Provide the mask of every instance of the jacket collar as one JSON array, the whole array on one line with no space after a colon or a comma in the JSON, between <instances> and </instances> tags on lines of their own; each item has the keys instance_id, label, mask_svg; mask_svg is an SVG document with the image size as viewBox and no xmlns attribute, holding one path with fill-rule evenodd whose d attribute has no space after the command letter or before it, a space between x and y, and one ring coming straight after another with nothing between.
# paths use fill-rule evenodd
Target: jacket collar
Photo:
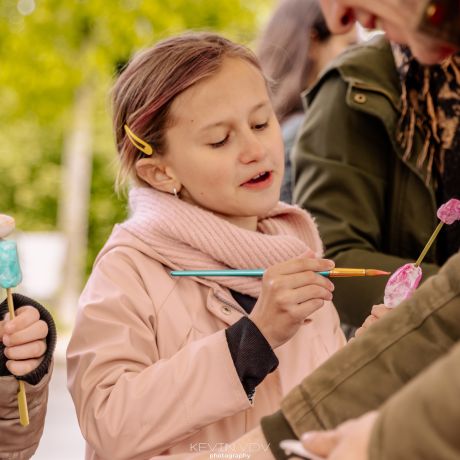
<instances>
[{"instance_id":1,"label":"jacket collar","mask_svg":"<svg viewBox=\"0 0 460 460\"><path fill-rule=\"evenodd\" d=\"M417 155L413 155L407 160L403 158L404 154L403 148L396 139L397 126L401 113L401 85L390 43L383 34L379 34L367 42L351 47L339 56L330 64L324 70L316 83L302 94L304 106L306 110L316 96L326 80L334 73L338 73L343 81L348 84L347 97L346 103L354 109L364 112L381 119L386 128L395 151L403 162L425 183L425 177L423 173L416 165ZM417 128L417 135L414 139L414 148L422 148L422 139L421 134ZM367 102L362 104L357 97L365 95ZM382 103L382 95L387 102L386 106L392 109L388 110Z\"/></svg>"},{"instance_id":2,"label":"jacket collar","mask_svg":"<svg viewBox=\"0 0 460 460\"><path fill-rule=\"evenodd\" d=\"M400 107L400 94L401 88L390 44L382 34L371 39L365 44L361 44L351 47L340 55L324 69L315 85L304 93L307 102L314 98L316 94L323 82L331 72L338 72L343 80L352 86L360 89L377 92L387 97L395 109L399 111ZM386 69L395 69L389 73L388 71L382 72L382 66Z\"/></svg>"}]
</instances>

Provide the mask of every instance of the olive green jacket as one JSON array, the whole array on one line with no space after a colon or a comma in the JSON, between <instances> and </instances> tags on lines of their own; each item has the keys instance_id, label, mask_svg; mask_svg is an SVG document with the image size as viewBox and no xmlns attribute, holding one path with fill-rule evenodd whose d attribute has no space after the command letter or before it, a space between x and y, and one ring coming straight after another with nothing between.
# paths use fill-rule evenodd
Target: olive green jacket
<instances>
[{"instance_id":1,"label":"olive green jacket","mask_svg":"<svg viewBox=\"0 0 460 460\"><path fill-rule=\"evenodd\" d=\"M422 143L420 132L415 136L412 155L408 161L403 160L403 150L396 140L396 130L400 115L400 84L390 45L381 35L366 44L350 49L342 55L325 71L317 84L305 95L306 115L293 155L294 184L293 201L315 216L326 251L326 256L335 260L337 267L356 267L377 268L391 271L400 266L417 258L437 224L435 195L433 189L426 185L424 175L415 165ZM382 302L386 278L362 279L335 280L334 302L343 321L359 326L367 316L372 305ZM424 279L438 270L435 264L423 265ZM424 258L426 262L435 262L435 245Z\"/></svg>"},{"instance_id":2,"label":"olive green jacket","mask_svg":"<svg viewBox=\"0 0 460 460\"><path fill-rule=\"evenodd\" d=\"M299 436L306 431L331 429L348 419L355 418L371 410L381 409L371 434L368 460L447 460L460 458L460 438L457 433L460 422L459 390L460 386L460 252L448 261L437 275L432 277L417 290L413 296L370 327L364 334L355 339L335 354L287 395L282 402L281 411L262 420L263 431L276 457L281 459L285 456L277 449L280 439Z\"/></svg>"}]
</instances>

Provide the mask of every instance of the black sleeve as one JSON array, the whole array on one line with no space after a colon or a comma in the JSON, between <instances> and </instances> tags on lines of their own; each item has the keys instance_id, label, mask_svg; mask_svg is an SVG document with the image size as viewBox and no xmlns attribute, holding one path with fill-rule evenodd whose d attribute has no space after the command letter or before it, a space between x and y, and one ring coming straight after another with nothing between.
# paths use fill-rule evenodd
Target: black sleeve
<instances>
[{"instance_id":1,"label":"black sleeve","mask_svg":"<svg viewBox=\"0 0 460 460\"><path fill-rule=\"evenodd\" d=\"M18 379L23 380L30 384L35 385L40 382L43 377L48 371L52 358L56 344L57 335L55 324L51 315L41 304L31 299L20 294L13 294L13 301L15 310L22 306L29 305L34 307L40 312L40 319L46 322L48 326L48 334L46 338L47 348L43 361L40 364L36 369L25 375L21 376L16 376ZM6 367L6 358L4 354L4 347L3 343L0 343L0 376L12 375ZM0 318L3 318L8 311L7 300L5 299L0 305Z\"/></svg>"},{"instance_id":2,"label":"black sleeve","mask_svg":"<svg viewBox=\"0 0 460 460\"><path fill-rule=\"evenodd\" d=\"M249 399L252 400L256 387L266 376L277 368L279 362L271 347L263 335L252 321L247 317L243 317L238 321L226 330L226 336L231 355L238 375Z\"/></svg>"}]
</instances>

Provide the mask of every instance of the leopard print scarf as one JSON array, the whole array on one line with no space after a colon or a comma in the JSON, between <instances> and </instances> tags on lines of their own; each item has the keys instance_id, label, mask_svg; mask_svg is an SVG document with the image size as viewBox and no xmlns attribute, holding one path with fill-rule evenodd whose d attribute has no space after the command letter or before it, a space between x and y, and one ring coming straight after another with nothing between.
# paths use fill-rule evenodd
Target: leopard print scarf
<instances>
[{"instance_id":1,"label":"leopard print scarf","mask_svg":"<svg viewBox=\"0 0 460 460\"><path fill-rule=\"evenodd\" d=\"M442 175L445 170L446 156L447 151L454 151L460 156L460 53L455 54L441 64L429 66L424 66L418 63L412 56L408 47L400 45L393 45L393 51L397 68L400 76L402 93L401 97L402 107L402 112L398 128L398 140L405 149L405 159L409 158L412 153L412 144L415 128L419 128L424 138L424 146L417 159L417 166L426 171L426 177L428 182L438 173Z\"/></svg>"},{"instance_id":2,"label":"leopard print scarf","mask_svg":"<svg viewBox=\"0 0 460 460\"><path fill-rule=\"evenodd\" d=\"M424 140L423 148L417 153L417 167L424 172L426 183L432 185L436 191L438 205L454 197L460 199L460 53L456 53L439 65L423 66L415 60L407 46L392 44L393 52L401 83L401 115L398 126L398 140L404 149L404 160L408 159L414 154L413 139L416 128L421 132ZM445 230L439 245L443 254L439 259L443 261L460 247L460 226L458 222Z\"/></svg>"}]
</instances>

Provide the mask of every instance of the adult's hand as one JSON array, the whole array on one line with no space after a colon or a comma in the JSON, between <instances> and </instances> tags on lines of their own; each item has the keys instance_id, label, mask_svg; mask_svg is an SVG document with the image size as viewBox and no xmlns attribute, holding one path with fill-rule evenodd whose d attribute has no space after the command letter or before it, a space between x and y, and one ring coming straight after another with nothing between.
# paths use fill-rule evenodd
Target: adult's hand
<instances>
[{"instance_id":1,"label":"adult's hand","mask_svg":"<svg viewBox=\"0 0 460 460\"><path fill-rule=\"evenodd\" d=\"M383 304L374 305L369 316L365 320L361 326L356 331L354 336L357 337L364 333L370 326L376 322L381 318L395 309L387 307Z\"/></svg>"},{"instance_id":2,"label":"adult's hand","mask_svg":"<svg viewBox=\"0 0 460 460\"><path fill-rule=\"evenodd\" d=\"M368 460L368 447L371 432L379 412L373 411L366 414L359 418L347 421L340 425L334 430L327 431L307 432L302 437L302 443L306 449L328 460Z\"/></svg>"}]
</instances>

